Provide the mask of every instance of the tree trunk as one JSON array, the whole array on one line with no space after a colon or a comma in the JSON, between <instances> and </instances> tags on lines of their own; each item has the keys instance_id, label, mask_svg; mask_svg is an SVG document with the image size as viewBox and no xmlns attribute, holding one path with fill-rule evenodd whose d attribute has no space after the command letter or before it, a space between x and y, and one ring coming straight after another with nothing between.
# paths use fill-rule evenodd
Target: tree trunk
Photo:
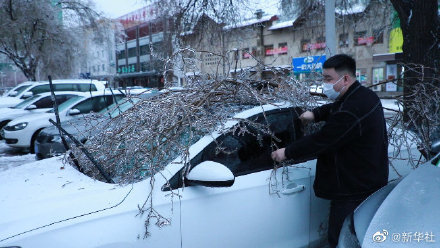
<instances>
[{"instance_id":1,"label":"tree trunk","mask_svg":"<svg viewBox=\"0 0 440 248\"><path fill-rule=\"evenodd\" d=\"M405 121L412 119L412 124L417 126L422 125L423 113L419 110L424 107L419 105L426 101L418 99L436 87L440 86L440 79L439 75L440 65L440 24L438 12L438 0L422 0L424 1L414 0L410 1L406 0L390 0L398 14L403 35L403 64L405 69L404 76L404 99ZM419 86L425 88L421 91ZM410 112L414 116L408 116Z\"/></svg>"}]
</instances>

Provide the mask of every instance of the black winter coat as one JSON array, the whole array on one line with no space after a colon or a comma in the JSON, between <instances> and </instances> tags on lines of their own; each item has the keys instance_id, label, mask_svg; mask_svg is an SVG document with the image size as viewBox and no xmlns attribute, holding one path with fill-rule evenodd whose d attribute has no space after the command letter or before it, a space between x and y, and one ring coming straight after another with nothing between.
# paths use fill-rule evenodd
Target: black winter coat
<instances>
[{"instance_id":1,"label":"black winter coat","mask_svg":"<svg viewBox=\"0 0 440 248\"><path fill-rule=\"evenodd\" d=\"M387 184L389 171L388 162L388 143L386 127L383 110L380 100L374 92L362 86L356 81L349 88L342 97L333 103L324 105L313 110L315 122L326 121L325 125L317 132L298 140L286 147L285 154L288 159L302 161L317 158L316 173L314 188L316 196L332 200L363 199L378 189Z\"/></svg>"}]
</instances>

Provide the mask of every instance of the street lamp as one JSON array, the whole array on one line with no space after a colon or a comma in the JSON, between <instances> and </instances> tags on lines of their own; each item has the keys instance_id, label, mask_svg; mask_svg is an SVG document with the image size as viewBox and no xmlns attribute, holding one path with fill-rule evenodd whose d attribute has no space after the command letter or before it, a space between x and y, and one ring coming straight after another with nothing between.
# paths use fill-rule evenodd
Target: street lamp
<instances>
[{"instance_id":1,"label":"street lamp","mask_svg":"<svg viewBox=\"0 0 440 248\"><path fill-rule=\"evenodd\" d=\"M14 86L18 85L17 84L17 78L16 77L17 69L18 68L14 67L12 69L14 72Z\"/></svg>"},{"instance_id":2,"label":"street lamp","mask_svg":"<svg viewBox=\"0 0 440 248\"><path fill-rule=\"evenodd\" d=\"M2 86L2 90L4 90L4 82L3 78L4 76L4 72L1 71L0 74L1 82Z\"/></svg>"}]
</instances>

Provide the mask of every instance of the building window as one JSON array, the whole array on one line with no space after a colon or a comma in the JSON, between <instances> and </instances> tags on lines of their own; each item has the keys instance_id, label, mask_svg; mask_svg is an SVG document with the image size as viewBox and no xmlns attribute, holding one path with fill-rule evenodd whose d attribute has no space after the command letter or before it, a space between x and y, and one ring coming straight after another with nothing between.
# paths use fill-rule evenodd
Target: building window
<instances>
[{"instance_id":1,"label":"building window","mask_svg":"<svg viewBox=\"0 0 440 248\"><path fill-rule=\"evenodd\" d=\"M383 30L381 29L377 29L373 30L374 43L376 44L379 43L383 43Z\"/></svg>"},{"instance_id":2,"label":"building window","mask_svg":"<svg viewBox=\"0 0 440 248\"><path fill-rule=\"evenodd\" d=\"M117 51L117 55L116 55L118 60L121 59L125 59L125 50L121 50L123 51Z\"/></svg>"},{"instance_id":3,"label":"building window","mask_svg":"<svg viewBox=\"0 0 440 248\"><path fill-rule=\"evenodd\" d=\"M264 46L265 54L265 56L273 56L275 51L274 52L274 48L273 45L266 45L268 46Z\"/></svg>"},{"instance_id":4,"label":"building window","mask_svg":"<svg viewBox=\"0 0 440 248\"><path fill-rule=\"evenodd\" d=\"M145 71L143 72L148 71L150 70L150 68L149 63L147 62L142 62L140 66L141 66L141 71Z\"/></svg>"},{"instance_id":5,"label":"building window","mask_svg":"<svg viewBox=\"0 0 440 248\"><path fill-rule=\"evenodd\" d=\"M326 48L325 36L321 36L316 39L316 44L313 44L314 49L318 50L322 50Z\"/></svg>"},{"instance_id":6,"label":"building window","mask_svg":"<svg viewBox=\"0 0 440 248\"><path fill-rule=\"evenodd\" d=\"M144 45L140 46L140 56L146 55L150 54L150 48L148 44L146 45Z\"/></svg>"},{"instance_id":7,"label":"building window","mask_svg":"<svg viewBox=\"0 0 440 248\"><path fill-rule=\"evenodd\" d=\"M251 56L251 52L250 54L249 48L246 48L242 50L242 59L249 59Z\"/></svg>"},{"instance_id":8,"label":"building window","mask_svg":"<svg viewBox=\"0 0 440 248\"><path fill-rule=\"evenodd\" d=\"M369 44L368 45L372 44L374 40L373 36L368 37L366 34L368 33L365 31L361 31L359 32L355 32L354 35L354 44L357 46L365 45Z\"/></svg>"},{"instance_id":9,"label":"building window","mask_svg":"<svg viewBox=\"0 0 440 248\"><path fill-rule=\"evenodd\" d=\"M306 52L310 50L310 39L305 39L301 40L301 52Z\"/></svg>"},{"instance_id":10,"label":"building window","mask_svg":"<svg viewBox=\"0 0 440 248\"><path fill-rule=\"evenodd\" d=\"M384 81L384 68L380 67L381 68L373 68L373 80L372 82L374 86L373 85L373 90L376 91L380 91L382 90L382 86L379 84Z\"/></svg>"},{"instance_id":11,"label":"building window","mask_svg":"<svg viewBox=\"0 0 440 248\"><path fill-rule=\"evenodd\" d=\"M347 47L349 46L348 33L342 33L344 34L340 34L339 37L339 47Z\"/></svg>"},{"instance_id":12,"label":"building window","mask_svg":"<svg viewBox=\"0 0 440 248\"><path fill-rule=\"evenodd\" d=\"M285 54L289 53L288 52L288 49L287 42L282 42L284 43L279 43L278 46L278 52L277 50L278 54L282 55Z\"/></svg>"},{"instance_id":13,"label":"building window","mask_svg":"<svg viewBox=\"0 0 440 248\"><path fill-rule=\"evenodd\" d=\"M137 55L136 51L136 47L132 47L134 48L129 48L128 51L128 57L136 57Z\"/></svg>"},{"instance_id":14,"label":"building window","mask_svg":"<svg viewBox=\"0 0 440 248\"><path fill-rule=\"evenodd\" d=\"M367 69L365 68L360 68L356 70L356 78L361 84L365 86L366 84L367 86Z\"/></svg>"},{"instance_id":15,"label":"building window","mask_svg":"<svg viewBox=\"0 0 440 248\"><path fill-rule=\"evenodd\" d=\"M105 70L105 66L106 65L102 64L102 69L103 73Z\"/></svg>"},{"instance_id":16,"label":"building window","mask_svg":"<svg viewBox=\"0 0 440 248\"><path fill-rule=\"evenodd\" d=\"M95 66L91 67L93 68L93 72L96 72L96 70Z\"/></svg>"}]
</instances>

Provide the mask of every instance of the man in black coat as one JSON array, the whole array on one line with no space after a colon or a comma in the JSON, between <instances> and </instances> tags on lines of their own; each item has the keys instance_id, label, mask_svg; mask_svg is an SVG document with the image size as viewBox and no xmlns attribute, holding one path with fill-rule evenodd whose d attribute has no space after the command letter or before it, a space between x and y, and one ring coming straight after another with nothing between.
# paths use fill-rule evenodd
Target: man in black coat
<instances>
[{"instance_id":1,"label":"man in black coat","mask_svg":"<svg viewBox=\"0 0 440 248\"><path fill-rule=\"evenodd\" d=\"M367 197L375 191L387 184L388 180L388 143L385 120L380 100L375 93L360 84L355 78L356 64L354 59L347 55L339 54L328 59L323 66L323 93L334 102L303 113L300 118L303 122L312 121L318 122L325 121L324 125L318 132L304 137L283 148L277 150L272 153L272 157L275 161L280 162L286 159L301 161L317 158L316 173L314 188L316 196L331 200L328 235L329 242L331 247L336 247L341 227L346 216L351 212Z\"/></svg>"}]
</instances>

